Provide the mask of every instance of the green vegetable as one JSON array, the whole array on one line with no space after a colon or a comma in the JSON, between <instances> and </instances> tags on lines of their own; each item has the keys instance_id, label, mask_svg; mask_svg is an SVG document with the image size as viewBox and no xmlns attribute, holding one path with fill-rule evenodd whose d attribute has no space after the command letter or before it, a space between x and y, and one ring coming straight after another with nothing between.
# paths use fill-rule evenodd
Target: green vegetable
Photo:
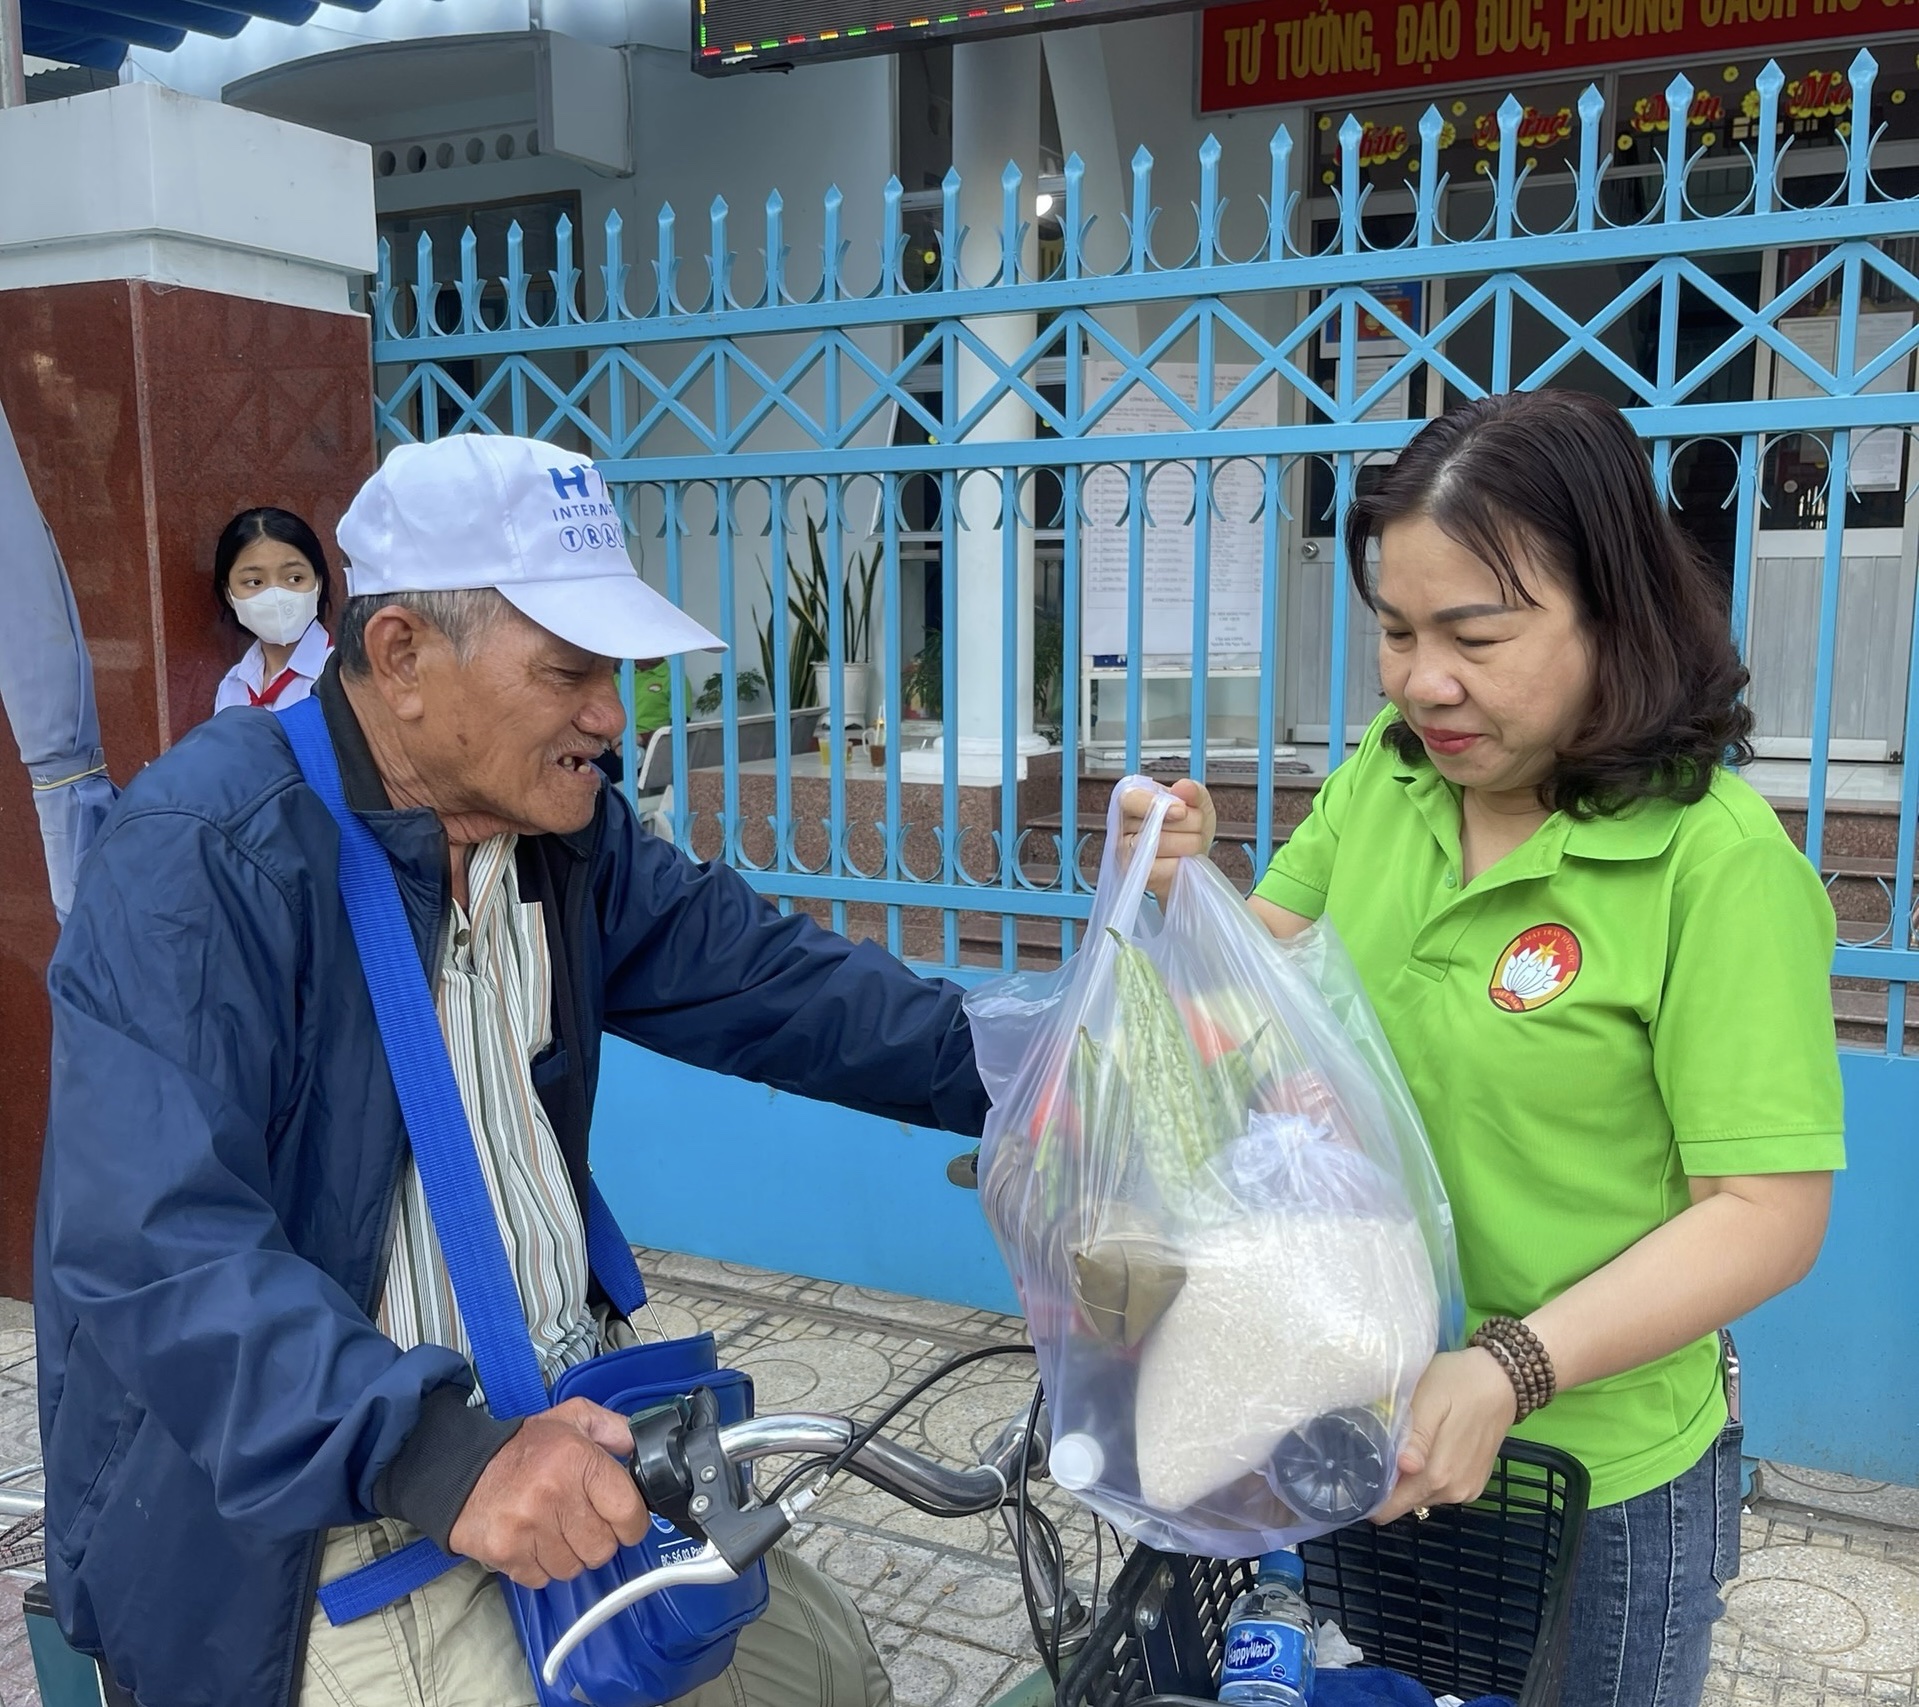
<instances>
[{"instance_id":1,"label":"green vegetable","mask_svg":"<svg viewBox=\"0 0 1919 1707\"><path fill-rule=\"evenodd\" d=\"M1110 933L1116 942L1115 975L1120 1035L1124 1041L1126 1078L1130 1085L1138 1142L1148 1170L1169 1208L1188 1208L1207 1181L1209 1165L1229 1135L1217 1091L1210 1077L1201 1071L1192 1044L1165 985L1150 959L1115 930Z\"/></svg>"},{"instance_id":2,"label":"green vegetable","mask_svg":"<svg viewBox=\"0 0 1919 1707\"><path fill-rule=\"evenodd\" d=\"M1264 1030L1263 1026L1260 1033L1241 1046L1220 1055L1207 1067L1215 1094L1225 1112L1236 1113L1253 1107L1255 1093L1265 1076L1264 1064L1258 1049Z\"/></svg>"}]
</instances>

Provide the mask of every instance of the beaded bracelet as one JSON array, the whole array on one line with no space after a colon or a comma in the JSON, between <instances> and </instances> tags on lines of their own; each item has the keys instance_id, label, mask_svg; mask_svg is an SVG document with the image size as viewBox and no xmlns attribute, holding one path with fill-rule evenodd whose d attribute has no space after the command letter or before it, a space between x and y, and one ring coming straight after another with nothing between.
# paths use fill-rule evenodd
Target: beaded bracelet
<instances>
[{"instance_id":1,"label":"beaded bracelet","mask_svg":"<svg viewBox=\"0 0 1919 1707\"><path fill-rule=\"evenodd\" d=\"M1491 1317L1471 1336L1470 1345L1486 1350L1499 1363L1512 1385L1517 1401L1516 1421L1522 1421L1551 1402L1557 1391L1557 1377L1550 1356L1536 1334L1524 1323L1511 1317Z\"/></svg>"}]
</instances>

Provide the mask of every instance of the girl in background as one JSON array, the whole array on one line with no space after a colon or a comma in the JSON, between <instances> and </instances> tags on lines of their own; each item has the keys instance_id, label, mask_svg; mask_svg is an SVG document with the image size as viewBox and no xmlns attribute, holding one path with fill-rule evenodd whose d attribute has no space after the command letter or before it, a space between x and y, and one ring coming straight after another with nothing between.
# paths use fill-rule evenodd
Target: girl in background
<instances>
[{"instance_id":1,"label":"girl in background","mask_svg":"<svg viewBox=\"0 0 1919 1707\"><path fill-rule=\"evenodd\" d=\"M230 520L219 539L214 558L214 586L222 611L255 636L254 642L222 680L216 694L214 712L233 706L285 707L307 697L332 647L324 622L330 606L330 575L323 550L313 530L302 518L284 509L261 507L242 511Z\"/></svg>"}]
</instances>

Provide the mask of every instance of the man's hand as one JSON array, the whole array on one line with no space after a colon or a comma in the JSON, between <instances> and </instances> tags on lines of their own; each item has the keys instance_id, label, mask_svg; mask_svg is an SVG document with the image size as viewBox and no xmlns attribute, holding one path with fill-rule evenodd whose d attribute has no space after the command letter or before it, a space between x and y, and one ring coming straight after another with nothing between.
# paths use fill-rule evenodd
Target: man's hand
<instances>
[{"instance_id":1,"label":"man's hand","mask_svg":"<svg viewBox=\"0 0 1919 1707\"><path fill-rule=\"evenodd\" d=\"M1436 1356L1419 1383L1412 1401L1412 1430L1398 1460L1399 1482L1371 1521L1382 1525L1421 1507L1470 1503L1483 1493L1517 1410L1517 1399L1507 1375L1488 1351L1473 1348Z\"/></svg>"},{"instance_id":2,"label":"man's hand","mask_svg":"<svg viewBox=\"0 0 1919 1707\"><path fill-rule=\"evenodd\" d=\"M621 1460L631 1455L631 1437L624 1417L577 1397L527 1420L481 1473L450 1534L452 1550L531 1589L570 1579L609 1560L621 1545L636 1544L646 1533L650 1515Z\"/></svg>"},{"instance_id":3,"label":"man's hand","mask_svg":"<svg viewBox=\"0 0 1919 1707\"><path fill-rule=\"evenodd\" d=\"M1163 906L1167 904L1178 861L1185 857L1204 857L1210 852L1216 829L1216 812L1207 790L1194 780L1184 779L1173 784L1170 791L1177 797L1161 826L1157 854L1148 885ZM1134 789L1121 798L1122 834L1127 858L1156 797L1144 789Z\"/></svg>"}]
</instances>

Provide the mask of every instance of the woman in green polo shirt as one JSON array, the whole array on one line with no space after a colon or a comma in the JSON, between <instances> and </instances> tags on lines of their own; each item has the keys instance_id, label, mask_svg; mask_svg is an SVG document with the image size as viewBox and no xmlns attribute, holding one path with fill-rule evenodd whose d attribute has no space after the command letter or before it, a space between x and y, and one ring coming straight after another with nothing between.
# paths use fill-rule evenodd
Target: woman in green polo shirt
<instances>
[{"instance_id":1,"label":"woman in green polo shirt","mask_svg":"<svg viewBox=\"0 0 1919 1707\"><path fill-rule=\"evenodd\" d=\"M1347 540L1361 594L1379 615L1381 677L1390 705L1271 864L1250 905L1280 938L1329 914L1354 958L1425 1120L1455 1214L1473 1343L1437 1357L1419 1387L1399 1485L1379 1519L1478 1496L1508 1432L1568 1449L1590 1469L1594 1510L1579 1562L1564 1707L1696 1707L1707 1673L1712 1627L1738 1560L1740 1429L1729 1417L1718 1330L1806 1275L1824 1237L1832 1171L1842 1165L1842 1104L1828 979L1836 925L1822 885L1762 799L1724 765L1748 754L1750 721L1720 585L1660 504L1641 445L1620 413L1591 396L1549 391L1478 399L1431 422L1350 515ZM1210 846L1213 811L1201 788L1186 782L1156 887L1179 855Z\"/></svg>"}]
</instances>

